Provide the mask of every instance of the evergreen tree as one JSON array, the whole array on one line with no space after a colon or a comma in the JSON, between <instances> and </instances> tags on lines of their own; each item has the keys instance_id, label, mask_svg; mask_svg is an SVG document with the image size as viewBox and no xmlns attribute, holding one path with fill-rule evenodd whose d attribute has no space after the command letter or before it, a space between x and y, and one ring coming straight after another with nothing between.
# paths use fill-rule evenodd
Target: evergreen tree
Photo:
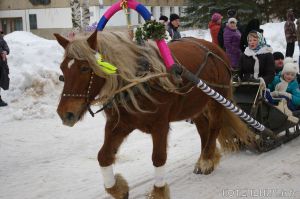
<instances>
[{"instance_id":1,"label":"evergreen tree","mask_svg":"<svg viewBox=\"0 0 300 199\"><path fill-rule=\"evenodd\" d=\"M223 0L218 0L213 1L209 0L189 0L189 4L185 11L186 16L183 18L183 22L185 22L184 26L194 26L204 28L202 27L207 27L207 23L210 21L211 15L215 12L219 12L224 16L224 20L227 20L227 14L226 14L229 9L235 9L238 13L237 17L239 21L243 22L244 21L248 21L247 18L254 15L257 15L256 18L260 18L260 13L257 9L258 5L252 0L227 0L229 1Z\"/></svg>"},{"instance_id":2,"label":"evergreen tree","mask_svg":"<svg viewBox=\"0 0 300 199\"><path fill-rule=\"evenodd\" d=\"M296 18L300 18L300 0L284 0L286 1L278 0L219 0L188 0L188 7L184 10L185 14L185 17L182 17L183 26L190 27L207 28L207 25L210 20L211 16L214 12L218 12L224 16L223 21L227 20L227 13L226 15L228 9L235 9L237 12L237 18L240 22L243 25L247 24L248 21L254 18L258 19L263 23L279 20L283 21L286 20L286 11L291 8L293 9L296 16Z\"/></svg>"},{"instance_id":3,"label":"evergreen tree","mask_svg":"<svg viewBox=\"0 0 300 199\"><path fill-rule=\"evenodd\" d=\"M270 0L270 11L271 9L270 16L271 16L270 19L274 19L278 19L282 21L286 20L286 13L288 9L293 9L295 14L296 18L300 18L300 0L287 0L282 3L282 0ZM266 1L268 0L263 0ZM273 20L269 20L271 21Z\"/></svg>"},{"instance_id":4,"label":"evergreen tree","mask_svg":"<svg viewBox=\"0 0 300 199\"><path fill-rule=\"evenodd\" d=\"M222 20L227 20L227 12L229 9L233 9L237 11L237 17L241 24L246 24L249 18L257 18L261 19L260 11L258 8L259 5L256 2L256 0L189 0L189 3L187 7L184 11L186 15L182 19L184 26L189 27L195 27L206 28L209 21L210 21L211 17L214 12L218 12L223 15L224 19Z\"/></svg>"}]
</instances>

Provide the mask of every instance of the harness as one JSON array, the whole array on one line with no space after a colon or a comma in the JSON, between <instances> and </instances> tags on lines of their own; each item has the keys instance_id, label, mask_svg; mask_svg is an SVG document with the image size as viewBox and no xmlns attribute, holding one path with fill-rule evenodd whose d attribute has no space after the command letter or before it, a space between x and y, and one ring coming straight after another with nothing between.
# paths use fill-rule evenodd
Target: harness
<instances>
[{"instance_id":1,"label":"harness","mask_svg":"<svg viewBox=\"0 0 300 199\"><path fill-rule=\"evenodd\" d=\"M91 111L91 105L99 104L104 100L100 98L92 100L90 98L90 91L92 86L95 73L91 72L89 84L86 94L81 94L63 93L61 97L66 97L85 98L87 105L87 109L93 118L97 113L98 113L108 108L112 107L112 103L116 98L117 95L141 83L145 83L152 79L155 79L161 77L166 77L170 75L170 73L162 73L151 75L144 77L140 78L139 81L133 82L121 88L114 93L112 98L107 101L100 109L95 112ZM204 62L202 62L197 71L195 75L199 76L204 67L206 66L209 56L215 57L221 61L225 64L228 72L231 76L231 72L227 63L220 57L216 54L212 52L205 46L197 42L191 37L187 38L182 38L171 42L181 42L185 41L192 43L202 50L206 51ZM195 85L191 87L192 83L188 82L185 86L178 88L178 90L184 90L188 88L188 91L183 93L175 91L167 91L175 93L183 95L191 92ZM207 85L218 88L229 89L231 85L226 85L214 83L209 83L211 82L204 81ZM153 85L149 85L146 90L150 90L152 88L162 92L167 90ZM186 70L184 66L180 63L178 59L173 55L174 60L182 67Z\"/></svg>"},{"instance_id":2,"label":"harness","mask_svg":"<svg viewBox=\"0 0 300 199\"><path fill-rule=\"evenodd\" d=\"M197 71L194 75L198 77L206 65L209 57L210 55L218 59L226 65L227 70L231 77L231 72L230 67L221 57L211 51L205 46L200 43L196 42L194 38L192 37L187 37L176 40L174 40L175 42L178 41L178 42L187 41L194 44L199 48L202 50L206 51L204 62L202 62ZM231 87L228 85L226 85L214 83L208 82L204 80L202 81L206 83L206 84L212 87L229 89ZM191 86L193 82L189 82L188 84L181 88L181 89L185 89ZM174 60L182 67L185 68L179 61L175 56L173 56ZM195 87L194 85L192 88Z\"/></svg>"}]
</instances>

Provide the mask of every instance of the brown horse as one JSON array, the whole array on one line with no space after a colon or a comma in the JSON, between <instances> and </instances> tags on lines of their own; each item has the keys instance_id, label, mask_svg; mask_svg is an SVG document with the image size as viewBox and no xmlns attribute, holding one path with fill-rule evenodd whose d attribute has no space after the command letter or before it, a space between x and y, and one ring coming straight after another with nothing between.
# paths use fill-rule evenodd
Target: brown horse
<instances>
[{"instance_id":1,"label":"brown horse","mask_svg":"<svg viewBox=\"0 0 300 199\"><path fill-rule=\"evenodd\" d=\"M89 106L95 99L106 105L105 114L107 119L105 129L105 141L98 154L98 159L102 172L106 191L114 197L119 199L128 198L129 188L125 179L120 175L114 175L112 166L115 160L115 155L123 141L133 130L137 129L151 135L153 143L152 161L155 168L154 187L149 197L155 199L160 198L164 199L169 198L169 189L164 178L164 167L167 157L167 142L170 122L191 118L195 124L201 139L201 153L193 171L197 174L208 174L212 172L219 161L221 156L215 145L217 137L223 149L235 149L238 144L237 139L241 142L247 143L250 136L248 129L239 119L201 91L183 79L180 85L174 83L169 76L162 76L145 82L141 81L146 77L157 74L164 74L166 70L155 43L149 41L143 46L137 45L124 33L95 32L87 38L76 38L71 41L55 33L58 42L65 50L65 57L61 65L64 78L64 86L60 102L57 111L65 125L72 126L83 117ZM228 59L222 50L210 42L193 38L187 38L168 44L177 62L193 73L198 73L201 78L226 98L231 98L231 76ZM97 63L95 56L98 51L102 55L103 60L119 68L116 74L106 74ZM124 92L117 92L131 82L139 82L134 87L128 87Z\"/></svg>"}]
</instances>

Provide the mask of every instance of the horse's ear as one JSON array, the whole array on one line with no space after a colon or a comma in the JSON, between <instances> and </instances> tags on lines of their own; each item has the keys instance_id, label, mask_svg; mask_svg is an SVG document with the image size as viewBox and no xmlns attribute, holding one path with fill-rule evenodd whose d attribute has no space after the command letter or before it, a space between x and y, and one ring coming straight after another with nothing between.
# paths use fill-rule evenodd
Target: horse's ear
<instances>
[{"instance_id":1,"label":"horse's ear","mask_svg":"<svg viewBox=\"0 0 300 199\"><path fill-rule=\"evenodd\" d=\"M97 46L97 32L99 31L95 30L91 36L87 39L87 41L90 47L94 50L96 50Z\"/></svg>"},{"instance_id":2,"label":"horse's ear","mask_svg":"<svg viewBox=\"0 0 300 199\"><path fill-rule=\"evenodd\" d=\"M55 33L54 32L54 37L55 35L56 39L60 45L64 48L66 48L70 41L59 34Z\"/></svg>"}]
</instances>

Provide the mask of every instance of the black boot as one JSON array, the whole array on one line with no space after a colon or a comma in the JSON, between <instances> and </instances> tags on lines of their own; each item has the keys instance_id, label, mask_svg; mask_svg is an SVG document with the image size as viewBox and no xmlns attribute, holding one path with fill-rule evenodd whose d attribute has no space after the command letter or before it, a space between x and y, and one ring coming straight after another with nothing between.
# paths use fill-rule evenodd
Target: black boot
<instances>
[{"instance_id":1,"label":"black boot","mask_svg":"<svg viewBox=\"0 0 300 199\"><path fill-rule=\"evenodd\" d=\"M1 95L0 97L0 107L7 106L8 104L2 100Z\"/></svg>"}]
</instances>

